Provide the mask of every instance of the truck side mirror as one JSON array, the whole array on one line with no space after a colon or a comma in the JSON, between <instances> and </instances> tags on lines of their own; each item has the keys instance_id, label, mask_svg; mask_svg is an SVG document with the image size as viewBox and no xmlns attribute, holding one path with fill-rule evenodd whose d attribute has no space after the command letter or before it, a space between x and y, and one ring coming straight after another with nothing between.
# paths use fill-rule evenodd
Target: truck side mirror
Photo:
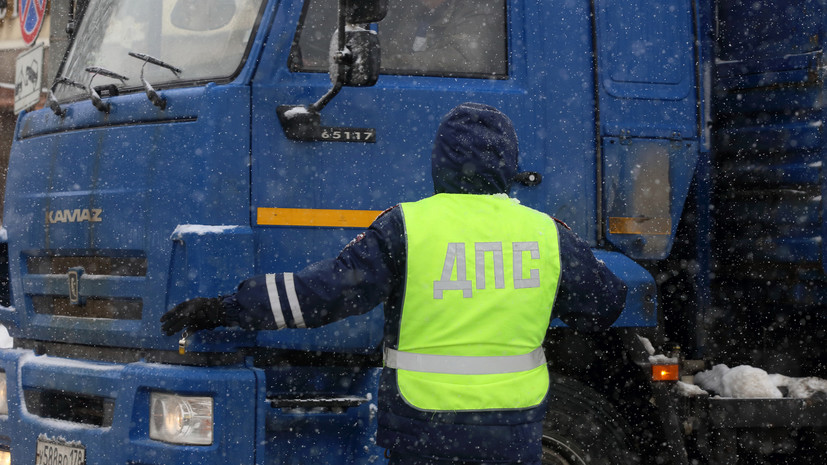
<instances>
[{"instance_id":1,"label":"truck side mirror","mask_svg":"<svg viewBox=\"0 0 827 465\"><path fill-rule=\"evenodd\" d=\"M329 61L331 82L341 82L343 86L359 87L374 86L378 80L381 61L381 53L378 36L374 31L363 29L361 30L347 30L345 36L345 43L346 57L337 57L338 51L333 50ZM339 59L345 60L347 66L339 66ZM339 76L340 71L343 75Z\"/></svg>"},{"instance_id":2,"label":"truck side mirror","mask_svg":"<svg viewBox=\"0 0 827 465\"><path fill-rule=\"evenodd\" d=\"M379 22L386 16L388 8L388 0L346 0L345 13L347 23L352 24L362 24L366 23Z\"/></svg>"},{"instance_id":3,"label":"truck side mirror","mask_svg":"<svg viewBox=\"0 0 827 465\"><path fill-rule=\"evenodd\" d=\"M313 104L307 105L280 105L276 110L285 135L292 140L310 141L331 140L324 136L329 133L321 125L321 111L341 90L345 86L357 87L372 86L378 81L381 57L378 35L368 28L368 23L377 22L383 19L387 12L388 5L387 0L338 0L338 9L337 28L331 41L329 63L329 74L333 85L329 91ZM375 140L375 131L366 128L364 139L360 137L359 141L371 142Z\"/></svg>"}]
</instances>

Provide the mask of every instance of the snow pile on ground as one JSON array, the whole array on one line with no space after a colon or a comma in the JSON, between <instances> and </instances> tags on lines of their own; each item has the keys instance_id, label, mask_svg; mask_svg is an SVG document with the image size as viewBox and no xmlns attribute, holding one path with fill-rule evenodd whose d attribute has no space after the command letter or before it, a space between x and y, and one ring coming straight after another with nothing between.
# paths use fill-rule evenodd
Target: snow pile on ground
<instances>
[{"instance_id":1,"label":"snow pile on ground","mask_svg":"<svg viewBox=\"0 0 827 465\"><path fill-rule=\"evenodd\" d=\"M710 370L696 374L694 378L695 384L706 391L711 391L723 397L740 398L781 398L786 396L781 388L785 388L787 393L786 397L797 398L809 398L819 393L827 394L827 380L813 377L795 378L777 374L769 374L764 370L747 365L743 365L730 368L724 364L717 364Z\"/></svg>"}]
</instances>

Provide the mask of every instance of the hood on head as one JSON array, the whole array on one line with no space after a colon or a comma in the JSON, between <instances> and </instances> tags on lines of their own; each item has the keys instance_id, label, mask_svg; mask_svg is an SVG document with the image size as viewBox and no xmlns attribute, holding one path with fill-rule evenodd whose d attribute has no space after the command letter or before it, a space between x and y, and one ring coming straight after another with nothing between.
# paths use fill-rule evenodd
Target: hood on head
<instances>
[{"instance_id":1,"label":"hood on head","mask_svg":"<svg viewBox=\"0 0 827 465\"><path fill-rule=\"evenodd\" d=\"M463 103L450 111L442 120L436 135L432 152L432 174L435 193L489 194L507 193L518 171L518 143L516 133L510 119L494 107L475 103Z\"/></svg>"}]
</instances>

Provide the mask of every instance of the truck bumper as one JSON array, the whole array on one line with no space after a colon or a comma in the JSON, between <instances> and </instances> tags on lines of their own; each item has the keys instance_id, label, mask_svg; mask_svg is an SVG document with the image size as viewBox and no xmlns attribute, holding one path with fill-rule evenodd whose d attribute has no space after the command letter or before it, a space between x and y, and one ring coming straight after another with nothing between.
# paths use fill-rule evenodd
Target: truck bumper
<instances>
[{"instance_id":1,"label":"truck bumper","mask_svg":"<svg viewBox=\"0 0 827 465\"><path fill-rule=\"evenodd\" d=\"M264 422L257 418L257 378L254 370L243 366L206 368L152 364L142 362L123 364L88 362L36 355L30 350L12 349L0 351L0 369L7 374L8 415L0 415L0 447L10 451L12 464L35 464L38 440L49 441L84 449L86 465L120 463L143 464L184 464L255 463L257 425ZM149 439L150 394L155 391L213 398L213 439L211 445L199 446L170 444Z\"/></svg>"}]
</instances>

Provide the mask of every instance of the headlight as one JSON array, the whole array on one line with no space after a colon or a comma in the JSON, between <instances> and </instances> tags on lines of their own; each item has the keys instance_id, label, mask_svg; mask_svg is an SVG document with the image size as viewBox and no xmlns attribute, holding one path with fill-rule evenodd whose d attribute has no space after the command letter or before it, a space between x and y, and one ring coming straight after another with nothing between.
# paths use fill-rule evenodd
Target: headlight
<instances>
[{"instance_id":1,"label":"headlight","mask_svg":"<svg viewBox=\"0 0 827 465\"><path fill-rule=\"evenodd\" d=\"M151 407L150 416L150 438L156 440L177 444L196 445L212 445L213 433L213 399L209 397L182 396L162 393L151 393L150 400Z\"/></svg>"},{"instance_id":2,"label":"headlight","mask_svg":"<svg viewBox=\"0 0 827 465\"><path fill-rule=\"evenodd\" d=\"M0 450L0 465L10 465L10 452L6 450Z\"/></svg>"},{"instance_id":3,"label":"headlight","mask_svg":"<svg viewBox=\"0 0 827 465\"><path fill-rule=\"evenodd\" d=\"M5 372L0 372L0 415L8 415L8 408L7 385L7 378Z\"/></svg>"}]
</instances>

